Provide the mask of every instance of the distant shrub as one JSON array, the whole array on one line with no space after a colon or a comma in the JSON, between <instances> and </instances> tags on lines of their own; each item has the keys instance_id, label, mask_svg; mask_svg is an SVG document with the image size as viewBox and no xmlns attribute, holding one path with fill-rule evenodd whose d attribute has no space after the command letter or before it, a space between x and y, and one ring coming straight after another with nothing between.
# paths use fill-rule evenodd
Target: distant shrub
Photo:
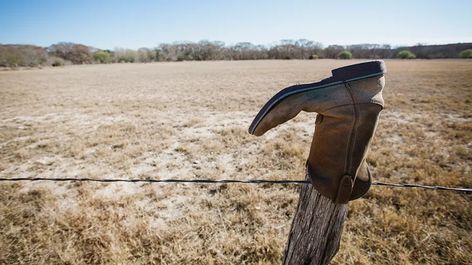
<instances>
[{"instance_id":1,"label":"distant shrub","mask_svg":"<svg viewBox=\"0 0 472 265\"><path fill-rule=\"evenodd\" d=\"M342 59L352 59L352 53L346 50L341 52L337 55L337 58Z\"/></svg>"},{"instance_id":2,"label":"distant shrub","mask_svg":"<svg viewBox=\"0 0 472 265\"><path fill-rule=\"evenodd\" d=\"M65 64L65 60L61 58L57 57L53 57L51 58L50 59L50 65L54 67L64 66Z\"/></svg>"},{"instance_id":3,"label":"distant shrub","mask_svg":"<svg viewBox=\"0 0 472 265\"><path fill-rule=\"evenodd\" d=\"M464 50L459 53L459 57L462 58L471 59L472 57L472 49L468 49Z\"/></svg>"},{"instance_id":4,"label":"distant shrub","mask_svg":"<svg viewBox=\"0 0 472 265\"><path fill-rule=\"evenodd\" d=\"M110 51L103 50L99 50L101 51L98 51L93 54L94 60L95 62L102 63L110 63L112 60L112 55Z\"/></svg>"},{"instance_id":5,"label":"distant shrub","mask_svg":"<svg viewBox=\"0 0 472 265\"><path fill-rule=\"evenodd\" d=\"M416 55L410 51L408 50L404 50L400 51L397 55L398 58L403 59L415 59L416 57Z\"/></svg>"},{"instance_id":6,"label":"distant shrub","mask_svg":"<svg viewBox=\"0 0 472 265\"><path fill-rule=\"evenodd\" d=\"M315 59L319 59L319 56L317 54L313 54L309 56L310 61L311 60Z\"/></svg>"}]
</instances>

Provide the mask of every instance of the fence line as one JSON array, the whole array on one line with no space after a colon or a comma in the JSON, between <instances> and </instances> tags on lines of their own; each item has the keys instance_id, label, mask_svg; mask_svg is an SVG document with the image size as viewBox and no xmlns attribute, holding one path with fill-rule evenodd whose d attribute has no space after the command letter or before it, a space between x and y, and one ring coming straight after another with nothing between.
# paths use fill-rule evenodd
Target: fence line
<instances>
[{"instance_id":1,"label":"fence line","mask_svg":"<svg viewBox=\"0 0 472 265\"><path fill-rule=\"evenodd\" d=\"M69 177L63 178L46 178L42 177L24 178L18 177L20 178L0 178L0 182L9 182L32 181L46 181L63 182L67 181L86 182L101 182L105 183L116 182L141 183L179 183L202 184L230 184L234 183L251 184L273 184L271 185L280 184L284 185L291 184L310 184L310 182L305 180L275 180L253 179L248 180L226 179L219 180L207 179L123 179L111 178L105 179L83 178L73 178ZM427 190L434 190L451 191L463 193L472 193L472 188L439 186L405 183L372 182L372 185L399 188L417 188Z\"/></svg>"}]
</instances>

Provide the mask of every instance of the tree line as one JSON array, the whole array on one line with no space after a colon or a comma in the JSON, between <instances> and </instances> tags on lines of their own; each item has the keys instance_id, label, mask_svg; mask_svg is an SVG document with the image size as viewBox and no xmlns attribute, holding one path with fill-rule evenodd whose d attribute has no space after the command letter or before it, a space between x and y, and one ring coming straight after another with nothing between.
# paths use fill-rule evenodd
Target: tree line
<instances>
[{"instance_id":1,"label":"tree line","mask_svg":"<svg viewBox=\"0 0 472 265\"><path fill-rule=\"evenodd\" d=\"M406 47L397 47L393 48L389 45L372 44L340 45L331 45L324 47L321 43L304 39L297 40L283 40L272 46L256 45L249 42L242 42L228 46L219 41L182 42L170 43L163 43L153 48L130 49L118 48L111 50L104 50L95 48L82 44L63 42L46 47L42 47L31 45L0 45L0 67L37 66L47 65L58 66L70 64L119 63L174 61L238 60L281 59L320 59L324 58L335 59L342 59L361 58L365 59L398 58L407 59L420 58L424 59L447 58L472 58L472 43L463 43L440 45L418 45Z\"/></svg>"}]
</instances>

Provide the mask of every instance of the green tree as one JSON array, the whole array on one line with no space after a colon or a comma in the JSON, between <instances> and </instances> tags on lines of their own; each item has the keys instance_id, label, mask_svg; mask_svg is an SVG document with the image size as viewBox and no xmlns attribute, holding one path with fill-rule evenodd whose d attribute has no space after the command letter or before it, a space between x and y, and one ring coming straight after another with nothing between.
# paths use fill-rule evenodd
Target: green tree
<instances>
[{"instance_id":1,"label":"green tree","mask_svg":"<svg viewBox=\"0 0 472 265\"><path fill-rule=\"evenodd\" d=\"M337 55L337 58L342 59L352 59L352 53L349 51L345 50L341 52Z\"/></svg>"},{"instance_id":2,"label":"green tree","mask_svg":"<svg viewBox=\"0 0 472 265\"><path fill-rule=\"evenodd\" d=\"M462 58L471 59L472 57L472 49L468 49L464 50L459 53L459 57Z\"/></svg>"},{"instance_id":3,"label":"green tree","mask_svg":"<svg viewBox=\"0 0 472 265\"><path fill-rule=\"evenodd\" d=\"M95 61L99 63L110 63L112 60L112 56L111 52L110 52L106 50L101 50L96 52L95 52L93 56Z\"/></svg>"},{"instance_id":4,"label":"green tree","mask_svg":"<svg viewBox=\"0 0 472 265\"><path fill-rule=\"evenodd\" d=\"M416 57L416 55L410 51L408 50L404 50L400 51L397 55L398 58L403 59L415 59Z\"/></svg>"}]
</instances>

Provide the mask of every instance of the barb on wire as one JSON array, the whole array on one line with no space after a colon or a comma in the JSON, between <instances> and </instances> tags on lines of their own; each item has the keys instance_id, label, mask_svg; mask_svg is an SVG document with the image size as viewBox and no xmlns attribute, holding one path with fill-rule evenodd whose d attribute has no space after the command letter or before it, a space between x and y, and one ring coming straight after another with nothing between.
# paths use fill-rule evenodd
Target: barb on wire
<instances>
[{"instance_id":1,"label":"barb on wire","mask_svg":"<svg viewBox=\"0 0 472 265\"><path fill-rule=\"evenodd\" d=\"M86 182L118 182L141 183L179 183L202 184L228 184L232 183L255 184L280 184L284 185L289 184L310 184L310 182L306 180L275 180L253 179L246 180L228 179L215 180L211 179L125 179L111 178L105 179L83 178L74 178L70 177L62 178L46 178L42 177L24 178L0 178L1 182L37 181L46 181L63 182L67 181ZM435 186L419 184L401 183L373 182L372 185L400 188L418 188L428 190L439 190L460 192L467 193L472 193L472 188L457 187Z\"/></svg>"}]
</instances>

